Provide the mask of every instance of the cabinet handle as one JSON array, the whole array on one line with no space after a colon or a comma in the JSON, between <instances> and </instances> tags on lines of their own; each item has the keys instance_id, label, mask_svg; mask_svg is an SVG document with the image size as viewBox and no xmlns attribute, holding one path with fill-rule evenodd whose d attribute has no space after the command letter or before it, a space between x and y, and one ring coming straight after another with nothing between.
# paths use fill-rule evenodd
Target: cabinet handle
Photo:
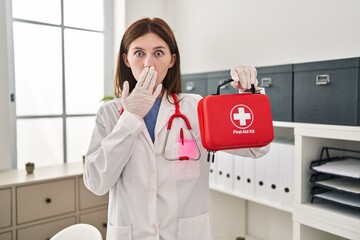
<instances>
[{"instance_id":1,"label":"cabinet handle","mask_svg":"<svg viewBox=\"0 0 360 240\"><path fill-rule=\"evenodd\" d=\"M263 77L265 78L261 78L260 82L260 86L263 87L271 87L272 85L272 79L269 77Z\"/></svg>"},{"instance_id":2,"label":"cabinet handle","mask_svg":"<svg viewBox=\"0 0 360 240\"><path fill-rule=\"evenodd\" d=\"M331 84L330 83L330 75L328 74L322 74L320 75L316 75L316 85L320 86L325 85Z\"/></svg>"},{"instance_id":3,"label":"cabinet handle","mask_svg":"<svg viewBox=\"0 0 360 240\"><path fill-rule=\"evenodd\" d=\"M103 223L102 226L105 228L107 228L107 223Z\"/></svg>"},{"instance_id":4,"label":"cabinet handle","mask_svg":"<svg viewBox=\"0 0 360 240\"><path fill-rule=\"evenodd\" d=\"M187 82L185 86L185 89L188 91L193 91L195 89L195 85L194 82L190 81L191 82Z\"/></svg>"},{"instance_id":5,"label":"cabinet handle","mask_svg":"<svg viewBox=\"0 0 360 240\"><path fill-rule=\"evenodd\" d=\"M48 196L45 200L46 203L50 204L52 201L53 200L49 197Z\"/></svg>"}]
</instances>

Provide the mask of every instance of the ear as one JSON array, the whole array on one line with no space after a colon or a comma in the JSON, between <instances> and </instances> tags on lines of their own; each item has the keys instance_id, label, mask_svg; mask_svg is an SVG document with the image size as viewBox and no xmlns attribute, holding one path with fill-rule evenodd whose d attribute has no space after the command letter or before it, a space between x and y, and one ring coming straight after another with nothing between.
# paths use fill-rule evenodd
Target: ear
<instances>
[{"instance_id":1,"label":"ear","mask_svg":"<svg viewBox=\"0 0 360 240\"><path fill-rule=\"evenodd\" d=\"M169 68L172 68L176 61L176 54L172 54L171 59L169 66Z\"/></svg>"},{"instance_id":2,"label":"ear","mask_svg":"<svg viewBox=\"0 0 360 240\"><path fill-rule=\"evenodd\" d=\"M127 54L123 53L122 57L124 62L127 67L131 68L127 58Z\"/></svg>"}]
</instances>

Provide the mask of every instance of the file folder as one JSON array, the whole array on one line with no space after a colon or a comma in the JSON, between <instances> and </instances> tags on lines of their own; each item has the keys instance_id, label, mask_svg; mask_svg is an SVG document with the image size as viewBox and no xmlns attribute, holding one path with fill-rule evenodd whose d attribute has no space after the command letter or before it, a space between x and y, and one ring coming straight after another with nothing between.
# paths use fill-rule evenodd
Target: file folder
<instances>
[{"instance_id":1,"label":"file folder","mask_svg":"<svg viewBox=\"0 0 360 240\"><path fill-rule=\"evenodd\" d=\"M259 158L255 160L255 184L254 182L255 190L255 196L258 198L266 199L267 195L268 180L267 177L267 155L264 156Z\"/></svg>"},{"instance_id":2,"label":"file folder","mask_svg":"<svg viewBox=\"0 0 360 240\"><path fill-rule=\"evenodd\" d=\"M244 161L244 157L234 155L234 191L241 194L244 194L245 190L244 191L245 185L245 177L244 170L245 172Z\"/></svg>"},{"instance_id":3,"label":"file folder","mask_svg":"<svg viewBox=\"0 0 360 240\"><path fill-rule=\"evenodd\" d=\"M233 156L232 154L221 151L220 151L216 153L216 157L218 160L216 166L217 174L216 178L217 184L217 186L221 187L227 190L233 190Z\"/></svg>"},{"instance_id":4,"label":"file folder","mask_svg":"<svg viewBox=\"0 0 360 240\"><path fill-rule=\"evenodd\" d=\"M280 193L281 199L281 204L284 206L289 207L293 207L294 197L294 160L295 162L294 144L292 143L282 143L280 149L280 169L281 174L280 185L281 195Z\"/></svg>"},{"instance_id":5,"label":"file folder","mask_svg":"<svg viewBox=\"0 0 360 240\"><path fill-rule=\"evenodd\" d=\"M281 144L277 142L273 142L270 149L269 153L267 155L267 180L268 184L267 189L267 196L268 200L273 202L276 203L280 203L280 148Z\"/></svg>"}]
</instances>

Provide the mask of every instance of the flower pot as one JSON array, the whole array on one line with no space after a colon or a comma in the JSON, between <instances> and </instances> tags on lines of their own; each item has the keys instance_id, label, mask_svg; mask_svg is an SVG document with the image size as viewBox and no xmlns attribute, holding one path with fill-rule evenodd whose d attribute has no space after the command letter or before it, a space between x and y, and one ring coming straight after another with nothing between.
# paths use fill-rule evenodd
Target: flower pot
<instances>
[{"instance_id":1,"label":"flower pot","mask_svg":"<svg viewBox=\"0 0 360 240\"><path fill-rule=\"evenodd\" d=\"M35 166L33 165L31 166L26 166L26 170L27 174L32 174L34 170Z\"/></svg>"}]
</instances>

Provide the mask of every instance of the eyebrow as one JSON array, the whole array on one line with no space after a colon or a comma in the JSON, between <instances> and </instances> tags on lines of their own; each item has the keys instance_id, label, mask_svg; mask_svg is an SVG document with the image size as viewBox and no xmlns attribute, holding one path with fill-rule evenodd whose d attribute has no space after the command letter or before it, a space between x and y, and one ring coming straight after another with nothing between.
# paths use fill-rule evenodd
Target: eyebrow
<instances>
[{"instance_id":1,"label":"eyebrow","mask_svg":"<svg viewBox=\"0 0 360 240\"><path fill-rule=\"evenodd\" d=\"M134 46L136 47L131 48L131 50L144 50L144 48L138 47ZM165 47L163 46L156 46L158 47L154 47L153 50L161 49L165 49Z\"/></svg>"}]
</instances>

